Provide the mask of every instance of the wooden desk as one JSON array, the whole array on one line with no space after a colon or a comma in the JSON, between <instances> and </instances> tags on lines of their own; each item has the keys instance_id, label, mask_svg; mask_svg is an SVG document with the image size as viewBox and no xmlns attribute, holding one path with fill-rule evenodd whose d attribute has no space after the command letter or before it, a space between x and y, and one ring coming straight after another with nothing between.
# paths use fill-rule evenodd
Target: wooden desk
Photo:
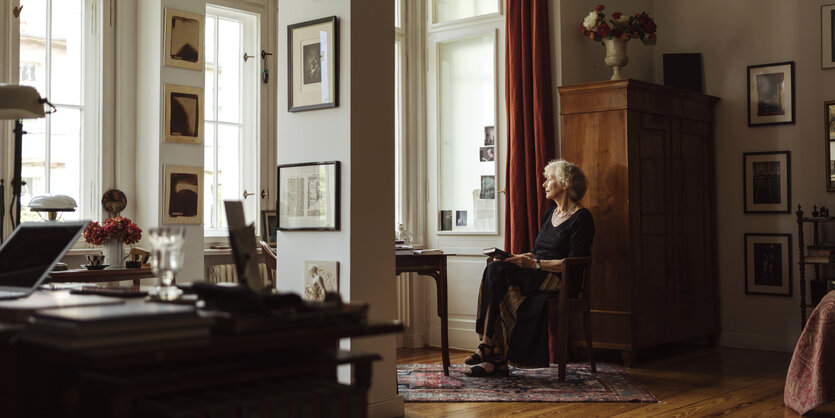
<instances>
[{"instance_id":1,"label":"wooden desk","mask_svg":"<svg viewBox=\"0 0 835 418\"><path fill-rule=\"evenodd\" d=\"M449 377L449 368L448 321L447 280L447 257L455 255L453 254L438 254L434 255L396 255L396 275L407 272L414 272L421 275L430 276L435 279L437 290L437 297L438 315L441 321L442 358L444 374Z\"/></svg>"},{"instance_id":2,"label":"wooden desk","mask_svg":"<svg viewBox=\"0 0 835 418\"><path fill-rule=\"evenodd\" d=\"M107 268L103 270L98 270L76 269L60 271L53 271L49 273L52 282L57 283L80 282L89 283L110 282L128 280L133 280L134 285L140 285L140 279L155 277L150 266L143 268Z\"/></svg>"}]
</instances>

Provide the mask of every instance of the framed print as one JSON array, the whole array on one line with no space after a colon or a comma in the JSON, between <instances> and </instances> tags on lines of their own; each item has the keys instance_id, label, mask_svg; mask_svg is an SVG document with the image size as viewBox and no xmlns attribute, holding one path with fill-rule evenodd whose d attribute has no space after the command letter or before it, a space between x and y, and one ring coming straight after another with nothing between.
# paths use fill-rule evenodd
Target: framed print
<instances>
[{"instance_id":1,"label":"framed print","mask_svg":"<svg viewBox=\"0 0 835 418\"><path fill-rule=\"evenodd\" d=\"M792 296L792 261L791 234L744 233L745 287L746 294L757 294L787 296Z\"/></svg>"},{"instance_id":2,"label":"framed print","mask_svg":"<svg viewBox=\"0 0 835 418\"><path fill-rule=\"evenodd\" d=\"M164 165L164 192L163 224L203 224L203 168Z\"/></svg>"},{"instance_id":3,"label":"framed print","mask_svg":"<svg viewBox=\"0 0 835 418\"><path fill-rule=\"evenodd\" d=\"M165 84L165 91L164 98L165 110L164 141L195 144L203 144L203 88L169 84Z\"/></svg>"},{"instance_id":4,"label":"framed print","mask_svg":"<svg viewBox=\"0 0 835 418\"><path fill-rule=\"evenodd\" d=\"M794 62L784 62L782 63L747 66L748 78L748 126L756 126L786 124L795 124L794 69Z\"/></svg>"},{"instance_id":5,"label":"framed print","mask_svg":"<svg viewBox=\"0 0 835 418\"><path fill-rule=\"evenodd\" d=\"M277 230L340 230L340 161L335 161L278 165L278 219Z\"/></svg>"},{"instance_id":6,"label":"framed print","mask_svg":"<svg viewBox=\"0 0 835 418\"><path fill-rule=\"evenodd\" d=\"M824 122L823 126L825 142L825 154L826 190L830 192L835 191L835 101L828 101L824 103Z\"/></svg>"},{"instance_id":7,"label":"framed print","mask_svg":"<svg viewBox=\"0 0 835 418\"><path fill-rule=\"evenodd\" d=\"M835 23L835 4L821 5L821 68L835 68Z\"/></svg>"},{"instance_id":8,"label":"framed print","mask_svg":"<svg viewBox=\"0 0 835 418\"><path fill-rule=\"evenodd\" d=\"M777 152L756 152L743 154L743 175L744 213L790 213L790 184L790 151L779 151Z\"/></svg>"},{"instance_id":9,"label":"framed print","mask_svg":"<svg viewBox=\"0 0 835 418\"><path fill-rule=\"evenodd\" d=\"M338 27L336 15L325 18L304 22L288 26L288 111L293 112L334 107L338 106Z\"/></svg>"},{"instance_id":10,"label":"framed print","mask_svg":"<svg viewBox=\"0 0 835 418\"><path fill-rule=\"evenodd\" d=\"M261 210L262 220L262 240L268 242L271 246L275 246L276 244L277 218L276 211L272 210Z\"/></svg>"},{"instance_id":11,"label":"framed print","mask_svg":"<svg viewBox=\"0 0 835 418\"><path fill-rule=\"evenodd\" d=\"M166 8L165 13L165 38L164 65L169 66L174 66L203 72L204 61L203 57L204 33L204 15Z\"/></svg>"}]
</instances>

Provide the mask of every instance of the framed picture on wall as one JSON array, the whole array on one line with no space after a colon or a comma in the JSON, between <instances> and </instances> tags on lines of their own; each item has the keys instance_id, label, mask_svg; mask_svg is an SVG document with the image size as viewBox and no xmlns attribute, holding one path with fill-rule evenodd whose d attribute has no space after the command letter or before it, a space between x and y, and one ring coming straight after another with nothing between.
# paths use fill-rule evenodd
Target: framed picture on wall
<instances>
[{"instance_id":1,"label":"framed picture on wall","mask_svg":"<svg viewBox=\"0 0 835 418\"><path fill-rule=\"evenodd\" d=\"M745 287L746 294L756 294L786 296L792 296L792 263L791 234L744 233Z\"/></svg>"},{"instance_id":2,"label":"framed picture on wall","mask_svg":"<svg viewBox=\"0 0 835 418\"><path fill-rule=\"evenodd\" d=\"M189 167L164 165L164 187L163 191L164 197L163 224L203 224L203 167Z\"/></svg>"},{"instance_id":3,"label":"framed picture on wall","mask_svg":"<svg viewBox=\"0 0 835 418\"><path fill-rule=\"evenodd\" d=\"M334 107L338 106L338 24L336 15L325 18L299 23L288 26L288 111L293 112Z\"/></svg>"},{"instance_id":4,"label":"framed picture on wall","mask_svg":"<svg viewBox=\"0 0 835 418\"><path fill-rule=\"evenodd\" d=\"M791 195L790 184L790 151L778 151L776 152L755 152L743 154L743 175L744 213L790 213L791 204L790 199Z\"/></svg>"},{"instance_id":5,"label":"framed picture on wall","mask_svg":"<svg viewBox=\"0 0 835 418\"><path fill-rule=\"evenodd\" d=\"M331 231L340 230L340 161L335 161L278 165L278 198L277 207L278 217L277 230L310 230Z\"/></svg>"},{"instance_id":6,"label":"framed picture on wall","mask_svg":"<svg viewBox=\"0 0 835 418\"><path fill-rule=\"evenodd\" d=\"M203 57L204 33L204 15L166 8L165 13L165 32L164 65L173 66L199 71L203 71L204 61Z\"/></svg>"},{"instance_id":7,"label":"framed picture on wall","mask_svg":"<svg viewBox=\"0 0 835 418\"><path fill-rule=\"evenodd\" d=\"M835 191L835 101L828 101L824 103L824 129L825 154L826 190L830 192Z\"/></svg>"},{"instance_id":8,"label":"framed picture on wall","mask_svg":"<svg viewBox=\"0 0 835 418\"><path fill-rule=\"evenodd\" d=\"M787 124L795 124L794 69L794 61L771 64L747 66L748 96L748 126L756 126Z\"/></svg>"},{"instance_id":9,"label":"framed picture on wall","mask_svg":"<svg viewBox=\"0 0 835 418\"><path fill-rule=\"evenodd\" d=\"M203 88L169 84L165 84L165 92L164 99L165 110L164 141L195 144L202 144L203 140Z\"/></svg>"},{"instance_id":10,"label":"framed picture on wall","mask_svg":"<svg viewBox=\"0 0 835 418\"><path fill-rule=\"evenodd\" d=\"M830 4L821 6L821 68L835 68L835 4Z\"/></svg>"},{"instance_id":11,"label":"framed picture on wall","mask_svg":"<svg viewBox=\"0 0 835 418\"><path fill-rule=\"evenodd\" d=\"M261 210L262 218L262 240L268 242L271 246L275 246L276 244L277 218L276 211L272 210Z\"/></svg>"}]
</instances>

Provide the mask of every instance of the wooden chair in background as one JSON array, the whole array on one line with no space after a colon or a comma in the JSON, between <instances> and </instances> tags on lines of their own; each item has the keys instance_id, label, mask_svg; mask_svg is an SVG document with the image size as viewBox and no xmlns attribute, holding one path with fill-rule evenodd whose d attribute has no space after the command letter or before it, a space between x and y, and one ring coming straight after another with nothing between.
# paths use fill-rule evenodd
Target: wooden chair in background
<instances>
[{"instance_id":1,"label":"wooden chair in background","mask_svg":"<svg viewBox=\"0 0 835 418\"><path fill-rule=\"evenodd\" d=\"M274 276L277 265L277 261L276 254L268 242L261 240L260 243L261 248L267 270L267 275L270 281L274 287L277 287L277 280Z\"/></svg>"},{"instance_id":2,"label":"wooden chair in background","mask_svg":"<svg viewBox=\"0 0 835 418\"><path fill-rule=\"evenodd\" d=\"M564 381L566 374L566 362L569 344L578 340L569 338L570 327L569 322L572 313L582 313L583 329L588 358L592 372L596 372L596 366L593 355L591 327L590 320L591 257L571 257L563 259L563 266L562 279L559 286L559 296L548 300L548 334L550 357L551 363L559 363L559 380ZM567 278L577 276L577 270L583 271L580 275L581 281L577 297L569 297L568 282Z\"/></svg>"}]
</instances>

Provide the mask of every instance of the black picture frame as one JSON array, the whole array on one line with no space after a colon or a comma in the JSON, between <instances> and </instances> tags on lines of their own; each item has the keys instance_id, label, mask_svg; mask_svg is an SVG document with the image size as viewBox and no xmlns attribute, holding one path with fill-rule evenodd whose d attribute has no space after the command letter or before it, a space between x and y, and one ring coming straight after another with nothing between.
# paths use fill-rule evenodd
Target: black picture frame
<instances>
[{"instance_id":1,"label":"black picture frame","mask_svg":"<svg viewBox=\"0 0 835 418\"><path fill-rule=\"evenodd\" d=\"M745 294L752 294L791 297L793 291L792 234L780 233L744 233L744 248Z\"/></svg>"},{"instance_id":2,"label":"black picture frame","mask_svg":"<svg viewBox=\"0 0 835 418\"><path fill-rule=\"evenodd\" d=\"M794 61L769 64L747 66L748 118L748 127L788 124L795 124L795 98Z\"/></svg>"},{"instance_id":3,"label":"black picture frame","mask_svg":"<svg viewBox=\"0 0 835 418\"><path fill-rule=\"evenodd\" d=\"M274 247L276 244L277 238L276 234L277 228L277 215L275 210L261 210L262 230L262 240Z\"/></svg>"},{"instance_id":4,"label":"black picture frame","mask_svg":"<svg viewBox=\"0 0 835 418\"><path fill-rule=\"evenodd\" d=\"M294 112L337 107L338 103L339 81L339 31L338 20L336 16L329 17L288 25L287 32L287 51L288 112ZM330 41L331 45L322 45L322 40ZM328 34L325 38L320 37L322 33ZM323 97L323 92L326 88L327 95Z\"/></svg>"},{"instance_id":5,"label":"black picture frame","mask_svg":"<svg viewBox=\"0 0 835 418\"><path fill-rule=\"evenodd\" d=\"M821 5L821 69L835 68L835 4Z\"/></svg>"},{"instance_id":6,"label":"black picture frame","mask_svg":"<svg viewBox=\"0 0 835 418\"><path fill-rule=\"evenodd\" d=\"M789 151L775 151L773 152L749 152L743 154L743 191L744 213L790 213L791 207L791 167Z\"/></svg>"},{"instance_id":7,"label":"black picture frame","mask_svg":"<svg viewBox=\"0 0 835 418\"><path fill-rule=\"evenodd\" d=\"M825 151L826 190L829 192L835 191L835 101L826 101L824 104L824 115L823 124Z\"/></svg>"},{"instance_id":8,"label":"black picture frame","mask_svg":"<svg viewBox=\"0 0 835 418\"><path fill-rule=\"evenodd\" d=\"M340 229L341 165L340 161L325 161L277 165L277 192L276 211L278 215L277 230L282 231L302 230L307 231L336 231Z\"/></svg>"}]
</instances>

